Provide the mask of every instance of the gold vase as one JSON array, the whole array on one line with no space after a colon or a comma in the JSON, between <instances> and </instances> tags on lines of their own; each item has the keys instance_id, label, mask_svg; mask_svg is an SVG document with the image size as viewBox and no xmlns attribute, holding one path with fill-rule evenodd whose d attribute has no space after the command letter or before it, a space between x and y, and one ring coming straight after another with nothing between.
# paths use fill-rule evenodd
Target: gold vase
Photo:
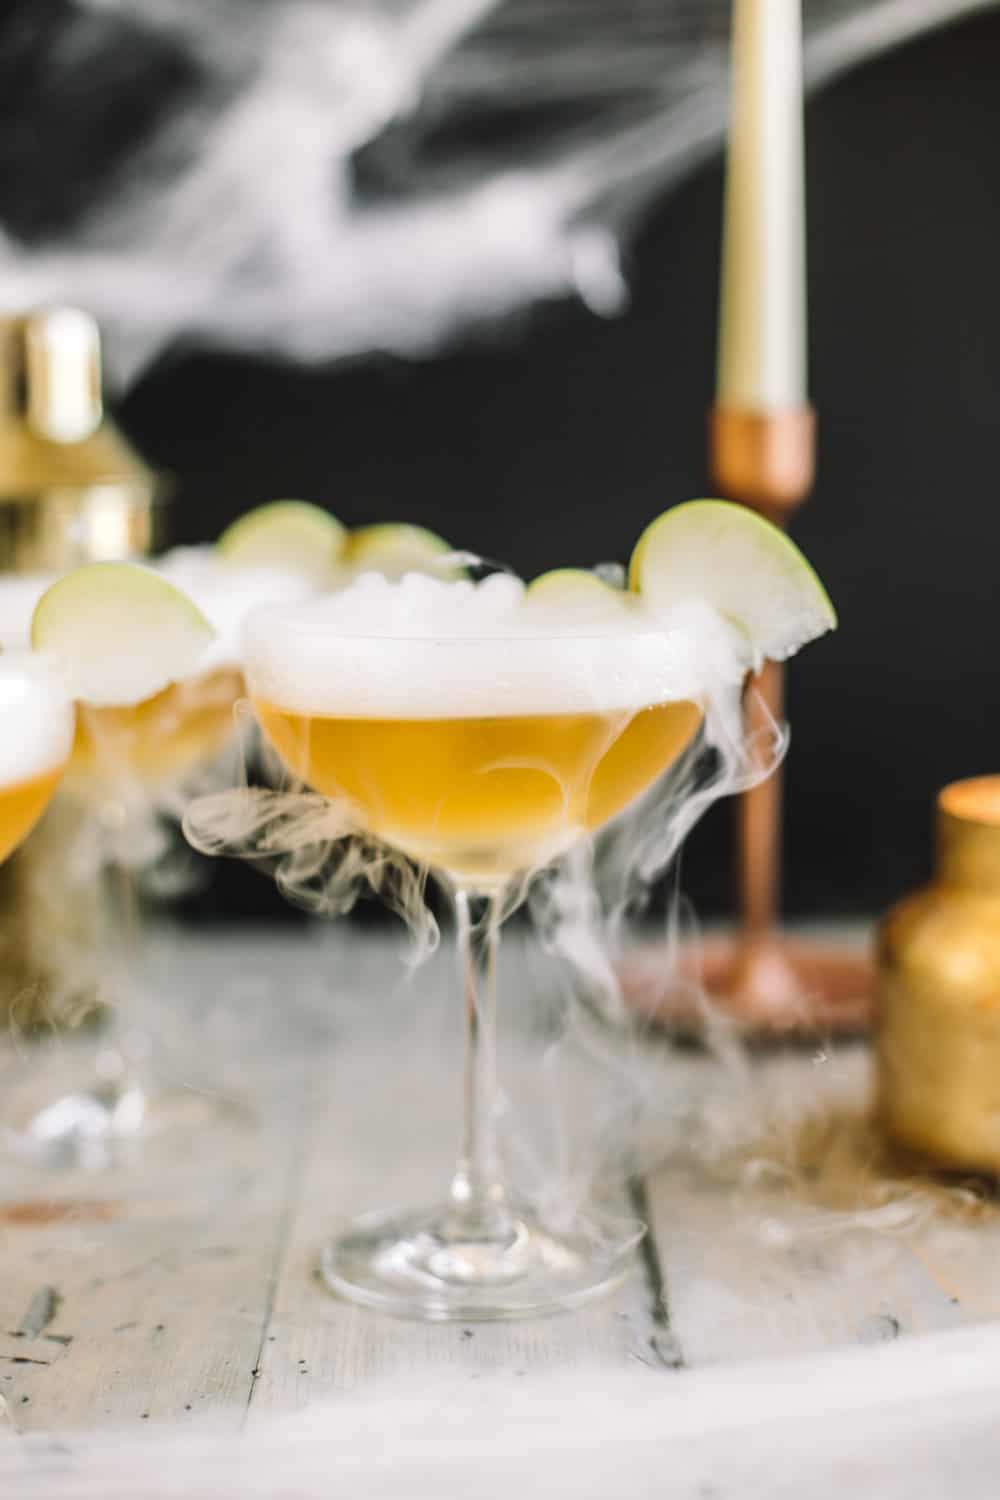
<instances>
[{"instance_id":1,"label":"gold vase","mask_svg":"<svg viewBox=\"0 0 1000 1500\"><path fill-rule=\"evenodd\" d=\"M0 572L56 572L88 560L123 558L146 553L154 542L157 487L153 474L122 439L103 411L99 335L93 319L79 309L55 306L0 321ZM99 907L92 882L75 878L65 854L79 830L80 812L60 796L27 847L0 869L0 1021L26 1027L78 1017L93 1003L93 958Z\"/></svg>"},{"instance_id":2,"label":"gold vase","mask_svg":"<svg viewBox=\"0 0 1000 1500\"><path fill-rule=\"evenodd\" d=\"M937 817L937 867L933 883L896 904L882 923L878 942L877 1047L880 1116L888 1134L896 1143L947 1168L1000 1173L1000 775L953 783L939 794Z\"/></svg>"}]
</instances>

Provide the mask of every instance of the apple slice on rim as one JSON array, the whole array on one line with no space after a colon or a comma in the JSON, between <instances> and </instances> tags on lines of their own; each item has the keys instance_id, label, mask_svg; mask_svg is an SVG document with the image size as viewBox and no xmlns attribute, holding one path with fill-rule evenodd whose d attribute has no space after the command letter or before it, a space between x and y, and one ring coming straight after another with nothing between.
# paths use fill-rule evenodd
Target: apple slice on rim
<instances>
[{"instance_id":1,"label":"apple slice on rim","mask_svg":"<svg viewBox=\"0 0 1000 1500\"><path fill-rule=\"evenodd\" d=\"M457 563L445 561L455 550L450 543L426 528L406 523L379 523L348 532L343 560L354 574L371 571L377 572L394 581L413 571L444 579L464 577L464 569Z\"/></svg>"},{"instance_id":2,"label":"apple slice on rim","mask_svg":"<svg viewBox=\"0 0 1000 1500\"><path fill-rule=\"evenodd\" d=\"M803 645L837 626L836 614L822 583L799 549L782 531L746 507L721 500L695 500L668 510L645 529L632 554L628 584L654 612L665 612L678 605L693 602L705 603L736 625L747 638L756 657L782 661L796 653Z\"/></svg>"},{"instance_id":3,"label":"apple slice on rim","mask_svg":"<svg viewBox=\"0 0 1000 1500\"><path fill-rule=\"evenodd\" d=\"M216 544L219 553L228 560L239 565L262 567L282 567L298 572L320 584L335 578L342 561L347 535L346 528L330 513L310 502L288 499L266 503L248 512L232 523L221 535Z\"/></svg>"},{"instance_id":4,"label":"apple slice on rim","mask_svg":"<svg viewBox=\"0 0 1000 1500\"><path fill-rule=\"evenodd\" d=\"M130 706L147 699L192 673L216 632L188 596L149 568L123 561L87 564L67 573L49 587L36 606L31 623L31 646L49 656L70 696L97 706Z\"/></svg>"},{"instance_id":5,"label":"apple slice on rim","mask_svg":"<svg viewBox=\"0 0 1000 1500\"><path fill-rule=\"evenodd\" d=\"M595 573L585 569L568 567L551 570L540 575L527 584L526 597L537 600L551 600L552 604L597 601L603 601L622 597L623 591L606 582Z\"/></svg>"},{"instance_id":6,"label":"apple slice on rim","mask_svg":"<svg viewBox=\"0 0 1000 1500\"><path fill-rule=\"evenodd\" d=\"M534 613L548 612L574 622L592 620L596 623L623 617L635 606L636 596L607 582L589 570L568 567L553 570L540 575L527 585L523 605Z\"/></svg>"}]
</instances>

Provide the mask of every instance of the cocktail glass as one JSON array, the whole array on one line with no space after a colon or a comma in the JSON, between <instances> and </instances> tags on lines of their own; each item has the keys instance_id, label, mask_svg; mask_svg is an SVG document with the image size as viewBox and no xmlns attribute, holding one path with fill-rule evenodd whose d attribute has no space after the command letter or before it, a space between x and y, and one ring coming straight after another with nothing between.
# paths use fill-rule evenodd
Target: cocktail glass
<instances>
[{"instance_id":1,"label":"cocktail glass","mask_svg":"<svg viewBox=\"0 0 1000 1500\"><path fill-rule=\"evenodd\" d=\"M109 1002L109 1024L95 1045L86 1033L74 1041L56 1035L42 1067L33 1054L31 1074L8 1100L9 1137L23 1154L58 1165L76 1161L93 1168L112 1164L120 1147L130 1149L151 1123L159 1133L206 1111L230 1110L209 1094L166 1088L150 1081L154 1029L143 999L144 981L137 971L144 933L138 882L166 851L161 814L181 811L193 788L203 790L234 738L234 707L244 690L241 660L243 619L253 601L302 598L313 586L299 575L280 568L246 567L218 559L211 548L177 549L157 564L157 571L193 596L218 633L191 675L126 708L78 704L75 735L65 782L60 857L77 871L75 882L102 883L105 899L94 909L104 931L91 934L104 956L99 989ZM0 591L0 624L9 634L27 638L32 610L50 579L10 580Z\"/></svg>"},{"instance_id":2,"label":"cocktail glass","mask_svg":"<svg viewBox=\"0 0 1000 1500\"><path fill-rule=\"evenodd\" d=\"M617 1234L580 1218L569 1227L547 1224L509 1189L501 1176L496 1129L496 960L501 921L515 885L606 825L662 776L697 735L703 718L682 640L654 628L604 635L523 633L507 637L361 636L322 626L302 612L267 610L250 617L246 674L253 706L265 736L292 776L340 806L359 833L431 870L454 902L460 983L465 1024L464 1123L459 1161L443 1201L421 1210L370 1214L350 1223L322 1252L321 1270L328 1287L350 1299L398 1314L435 1320L510 1318L577 1306L621 1280L640 1230ZM197 803L185 825L198 843Z\"/></svg>"},{"instance_id":3,"label":"cocktail glass","mask_svg":"<svg viewBox=\"0 0 1000 1500\"><path fill-rule=\"evenodd\" d=\"M496 961L500 924L536 874L635 806L645 824L628 866L655 871L654 841L664 863L708 797L759 773L739 733L739 707L745 673L764 659L783 660L836 624L834 608L808 562L781 533L739 507L702 499L669 510L645 528L629 560L627 593L607 577L561 568L525 585L510 576L434 579L404 574L397 584L362 573L341 592L310 604L254 612L247 621L245 667L251 700L265 737L305 794L238 791L194 803L184 818L185 831L198 848L271 860L283 889L327 910L345 909L363 878L401 905L421 888L412 866L432 872L454 900L465 1027L465 1124L459 1161L444 1200L424 1210L372 1214L348 1225L322 1253L327 1285L351 1300L432 1320L513 1317L578 1305L623 1276L635 1235L601 1233L593 1224L555 1222L519 1200L501 1177L496 1128ZM686 804L671 794L659 823L650 791L699 736L716 763Z\"/></svg>"}]
</instances>

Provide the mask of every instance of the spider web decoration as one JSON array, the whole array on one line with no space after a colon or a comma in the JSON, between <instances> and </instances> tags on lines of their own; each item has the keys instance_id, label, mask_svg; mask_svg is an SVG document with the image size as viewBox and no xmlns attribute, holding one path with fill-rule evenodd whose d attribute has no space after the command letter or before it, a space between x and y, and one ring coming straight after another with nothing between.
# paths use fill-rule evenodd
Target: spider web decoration
<instances>
[{"instance_id":1,"label":"spider web decoration","mask_svg":"<svg viewBox=\"0 0 1000 1500\"><path fill-rule=\"evenodd\" d=\"M728 0L207 0L15 0L0 21L0 283L7 308L60 298L89 306L106 326L112 375L126 383L178 337L324 362L379 351L425 354L472 327L545 299L578 295L599 314L612 315L627 300L618 250L645 206L720 145L727 103ZM812 86L922 31L987 8L994 0L805 0L808 75Z\"/></svg>"}]
</instances>

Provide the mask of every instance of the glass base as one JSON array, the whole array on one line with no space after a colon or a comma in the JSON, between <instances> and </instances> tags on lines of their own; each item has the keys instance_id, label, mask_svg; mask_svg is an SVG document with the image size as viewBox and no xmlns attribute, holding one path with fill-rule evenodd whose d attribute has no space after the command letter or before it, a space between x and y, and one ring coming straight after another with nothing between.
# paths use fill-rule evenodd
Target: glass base
<instances>
[{"instance_id":1,"label":"glass base","mask_svg":"<svg viewBox=\"0 0 1000 1500\"><path fill-rule=\"evenodd\" d=\"M631 1253L646 1229L636 1220L610 1226L580 1219L564 1231L544 1225L524 1206L512 1208L504 1234L494 1238L463 1231L452 1207L446 1205L434 1210L369 1214L353 1220L321 1253L320 1270L327 1287L341 1297L397 1316L430 1321L478 1321L540 1316L576 1308L615 1289L633 1269Z\"/></svg>"},{"instance_id":2,"label":"glass base","mask_svg":"<svg viewBox=\"0 0 1000 1500\"><path fill-rule=\"evenodd\" d=\"M619 968L625 1003L645 1016L677 1033L702 1034L711 1015L719 1013L733 1020L740 1029L762 1035L799 1036L866 1034L872 1023L874 975L870 956L837 946L792 938L778 932L752 936L712 938L673 955L661 943L642 947L630 954Z\"/></svg>"},{"instance_id":3,"label":"glass base","mask_svg":"<svg viewBox=\"0 0 1000 1500\"><path fill-rule=\"evenodd\" d=\"M5 1086L0 1117L0 1141L7 1155L33 1165L55 1170L107 1171L130 1165L141 1155L145 1158L154 1142L158 1149L178 1154L209 1127L215 1129L238 1113L238 1106L218 1097L150 1080L128 1070L102 1066L104 1055L85 1051L83 1055L71 1053L61 1058L31 1059L43 1065Z\"/></svg>"},{"instance_id":4,"label":"glass base","mask_svg":"<svg viewBox=\"0 0 1000 1500\"><path fill-rule=\"evenodd\" d=\"M43 1105L16 1129L6 1131L8 1144L15 1153L37 1163L57 1169L103 1169L117 1164L121 1154L128 1154L133 1144L143 1132L147 1109L146 1092L137 1085L120 1085L108 1083L66 1093Z\"/></svg>"}]
</instances>

